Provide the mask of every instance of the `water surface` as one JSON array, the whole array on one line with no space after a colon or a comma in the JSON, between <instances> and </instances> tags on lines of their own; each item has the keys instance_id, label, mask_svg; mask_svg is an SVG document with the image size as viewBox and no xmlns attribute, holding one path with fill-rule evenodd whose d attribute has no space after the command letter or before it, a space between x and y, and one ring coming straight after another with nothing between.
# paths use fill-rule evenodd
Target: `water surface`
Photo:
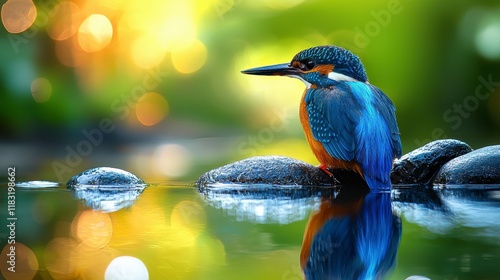
<instances>
[{"instance_id":1,"label":"water surface","mask_svg":"<svg viewBox=\"0 0 500 280\"><path fill-rule=\"evenodd\" d=\"M115 260L112 269L118 271L130 269L142 274L141 262L151 279L303 279L303 266L311 279L317 273L336 273L347 264L360 275L377 275L385 279L404 279L413 275L422 275L432 279L496 279L500 273L500 190L467 190L460 186L450 189L418 190L396 189L390 194L360 194L348 197L335 189L313 190L294 188L284 191L249 192L244 190L199 193L195 188L183 184L159 183L135 192L98 194L94 192L73 192L62 187L17 187L16 192L16 224L15 239L18 246L17 266L35 279L102 279L110 263ZM0 189L0 220L7 224L7 187L5 183ZM9 233L2 225L2 273L9 278L5 265L6 239ZM304 239L305 232L315 232L316 241ZM127 262L120 256L132 256L140 262Z\"/></svg>"}]
</instances>

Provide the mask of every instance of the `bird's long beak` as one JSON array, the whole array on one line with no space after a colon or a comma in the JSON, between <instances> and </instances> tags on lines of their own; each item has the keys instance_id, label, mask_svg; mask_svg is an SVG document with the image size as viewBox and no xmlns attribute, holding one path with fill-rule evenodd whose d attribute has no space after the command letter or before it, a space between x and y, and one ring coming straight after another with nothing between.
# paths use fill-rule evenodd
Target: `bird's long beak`
<instances>
[{"instance_id":1,"label":"bird's long beak","mask_svg":"<svg viewBox=\"0 0 500 280\"><path fill-rule=\"evenodd\" d=\"M241 71L241 72L245 74L256 75L262 75L273 76L277 75L281 76L296 75L299 73L298 69L293 67L288 63L282 63L284 64L279 64L273 65L254 68L249 69Z\"/></svg>"}]
</instances>

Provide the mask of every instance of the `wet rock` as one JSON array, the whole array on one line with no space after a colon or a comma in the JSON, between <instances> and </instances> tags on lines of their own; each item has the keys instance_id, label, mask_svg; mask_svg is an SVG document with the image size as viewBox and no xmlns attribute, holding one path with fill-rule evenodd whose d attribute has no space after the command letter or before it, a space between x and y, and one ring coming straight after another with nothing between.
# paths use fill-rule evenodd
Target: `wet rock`
<instances>
[{"instance_id":1,"label":"wet rock","mask_svg":"<svg viewBox=\"0 0 500 280\"><path fill-rule=\"evenodd\" d=\"M394 185L408 185L427 184L440 169L443 165L454 158L461 156L468 153L472 150L468 144L454 139L446 139L444 140L438 140L431 142L404 155L400 159L395 160L391 175L391 180Z\"/></svg>"},{"instance_id":2,"label":"wet rock","mask_svg":"<svg viewBox=\"0 0 500 280\"><path fill-rule=\"evenodd\" d=\"M231 163L226 165L212 170L205 173L197 180L196 184L200 189L211 184L261 184L284 185L324 186L338 185L338 181L330 177L324 172L318 168L310 164L294 159L282 156L258 156Z\"/></svg>"},{"instance_id":3,"label":"wet rock","mask_svg":"<svg viewBox=\"0 0 500 280\"><path fill-rule=\"evenodd\" d=\"M500 184L500 145L495 145L482 148L456 158L445 164L437 174L434 183L443 184Z\"/></svg>"},{"instance_id":4,"label":"wet rock","mask_svg":"<svg viewBox=\"0 0 500 280\"><path fill-rule=\"evenodd\" d=\"M72 177L67 183L67 188L74 189L79 186L113 186L117 188L125 188L134 187L138 185L146 185L144 181L133 174L129 172L120 169L108 167L95 167L97 168L92 168Z\"/></svg>"}]
</instances>

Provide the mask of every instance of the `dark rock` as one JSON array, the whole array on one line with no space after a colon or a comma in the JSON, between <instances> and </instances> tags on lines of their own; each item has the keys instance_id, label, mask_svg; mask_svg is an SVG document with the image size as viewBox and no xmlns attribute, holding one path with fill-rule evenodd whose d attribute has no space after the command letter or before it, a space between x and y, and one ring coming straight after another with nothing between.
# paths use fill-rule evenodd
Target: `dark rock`
<instances>
[{"instance_id":1,"label":"dark rock","mask_svg":"<svg viewBox=\"0 0 500 280\"><path fill-rule=\"evenodd\" d=\"M223 166L205 173L197 180L196 184L201 190L204 186L221 184L226 186L220 186L227 188L229 184L251 184L284 185L320 186L345 185L356 185L365 188L366 184L362 178L352 171L340 170L329 170L334 174L333 179L318 168L302 161L282 156L260 156L246 159ZM456 140L449 139L434 141L405 155L395 162L391 175L391 180L394 185L419 185L428 184L444 164L452 159L468 153L472 150L466 143Z\"/></svg>"},{"instance_id":2,"label":"dark rock","mask_svg":"<svg viewBox=\"0 0 500 280\"><path fill-rule=\"evenodd\" d=\"M124 187L140 185L144 186L146 185L144 181L133 174L129 172L120 169L108 167L95 167L97 168L92 168L72 177L67 183L67 188L72 189L78 186L109 186Z\"/></svg>"},{"instance_id":3,"label":"dark rock","mask_svg":"<svg viewBox=\"0 0 500 280\"><path fill-rule=\"evenodd\" d=\"M443 184L500 184L500 145L495 145L482 148L456 158L445 164L437 174L434 183Z\"/></svg>"},{"instance_id":4,"label":"dark rock","mask_svg":"<svg viewBox=\"0 0 500 280\"><path fill-rule=\"evenodd\" d=\"M400 159L395 160L391 175L391 180L394 185L410 185L427 184L440 169L443 165L454 158L461 156L468 153L472 150L466 143L452 139L446 139L444 140L438 140L431 142L404 155Z\"/></svg>"},{"instance_id":5,"label":"dark rock","mask_svg":"<svg viewBox=\"0 0 500 280\"><path fill-rule=\"evenodd\" d=\"M261 184L284 185L324 186L329 186L339 184L336 180L330 177L324 172L318 168L310 164L294 159L282 156L258 156L231 163L207 172L200 176L196 183L200 189L207 185L220 183L223 184Z\"/></svg>"}]
</instances>

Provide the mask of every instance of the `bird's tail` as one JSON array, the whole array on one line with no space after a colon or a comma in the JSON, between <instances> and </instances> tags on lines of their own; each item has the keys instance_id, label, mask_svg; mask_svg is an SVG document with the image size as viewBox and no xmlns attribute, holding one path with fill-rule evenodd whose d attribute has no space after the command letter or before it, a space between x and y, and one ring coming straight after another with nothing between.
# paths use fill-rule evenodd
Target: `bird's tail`
<instances>
[{"instance_id":1,"label":"bird's tail","mask_svg":"<svg viewBox=\"0 0 500 280\"><path fill-rule=\"evenodd\" d=\"M376 176L370 176L366 174L365 175L365 180L369 187L371 191L378 192L385 192L389 191L390 192L392 186L389 178L385 179L385 180L380 178Z\"/></svg>"}]
</instances>

